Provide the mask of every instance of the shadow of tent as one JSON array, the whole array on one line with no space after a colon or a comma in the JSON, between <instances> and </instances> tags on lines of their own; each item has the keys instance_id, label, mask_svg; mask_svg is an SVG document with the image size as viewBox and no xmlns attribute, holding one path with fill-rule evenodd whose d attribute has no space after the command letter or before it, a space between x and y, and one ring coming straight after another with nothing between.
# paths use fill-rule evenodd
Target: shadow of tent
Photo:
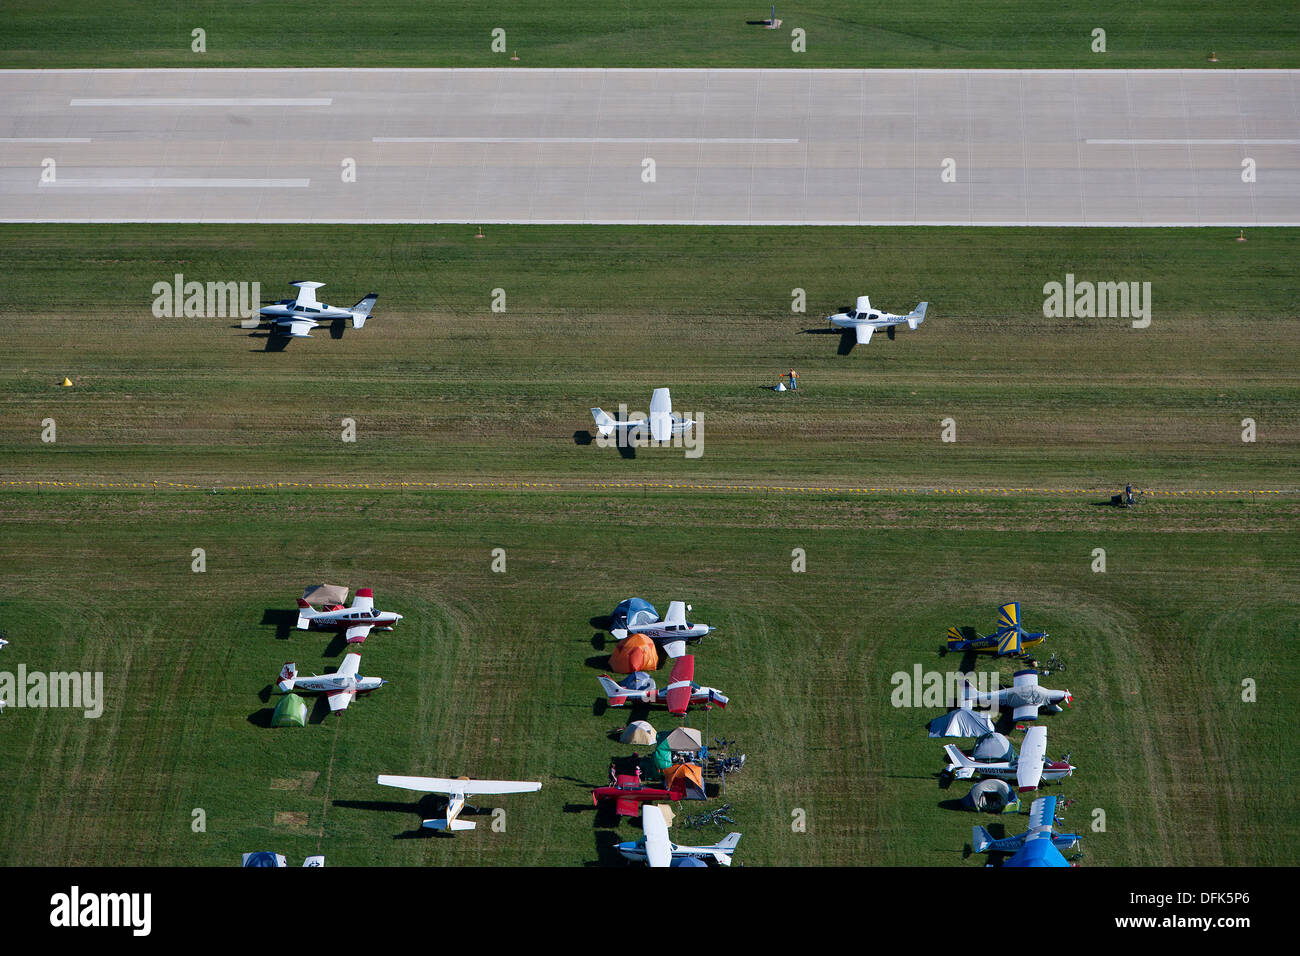
<instances>
[{"instance_id":1,"label":"shadow of tent","mask_svg":"<svg viewBox=\"0 0 1300 956\"><path fill-rule=\"evenodd\" d=\"M273 708L268 707L266 708L261 708L248 715L247 719L249 723L257 727L267 729L271 728L271 722L274 711Z\"/></svg>"},{"instance_id":2,"label":"shadow of tent","mask_svg":"<svg viewBox=\"0 0 1300 956\"><path fill-rule=\"evenodd\" d=\"M603 628L594 632L590 642L593 649L598 650L605 650L607 639L602 625L595 625Z\"/></svg>"},{"instance_id":3,"label":"shadow of tent","mask_svg":"<svg viewBox=\"0 0 1300 956\"><path fill-rule=\"evenodd\" d=\"M610 654L601 654L587 657L584 662L586 666L600 671L608 674L610 661Z\"/></svg>"}]
</instances>

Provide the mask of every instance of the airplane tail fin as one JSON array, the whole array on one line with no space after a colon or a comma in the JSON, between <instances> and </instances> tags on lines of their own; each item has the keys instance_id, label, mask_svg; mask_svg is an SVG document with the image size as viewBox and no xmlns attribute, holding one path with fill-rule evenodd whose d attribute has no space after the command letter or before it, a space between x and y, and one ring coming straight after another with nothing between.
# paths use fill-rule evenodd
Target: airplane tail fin
<instances>
[{"instance_id":1,"label":"airplane tail fin","mask_svg":"<svg viewBox=\"0 0 1300 956\"><path fill-rule=\"evenodd\" d=\"M311 619L315 617L317 613L306 600L299 598L297 602L299 610L298 612L297 629L309 629Z\"/></svg>"},{"instance_id":2,"label":"airplane tail fin","mask_svg":"<svg viewBox=\"0 0 1300 956\"><path fill-rule=\"evenodd\" d=\"M297 673L296 663L292 662L287 662L283 667L281 671L277 682L277 686L280 691L284 693L289 693L294 689Z\"/></svg>"},{"instance_id":3,"label":"airplane tail fin","mask_svg":"<svg viewBox=\"0 0 1300 956\"><path fill-rule=\"evenodd\" d=\"M598 434L602 437L606 437L613 432L615 424L614 420L600 408L593 408L590 410L597 428Z\"/></svg>"},{"instance_id":4,"label":"airplane tail fin","mask_svg":"<svg viewBox=\"0 0 1300 956\"><path fill-rule=\"evenodd\" d=\"M992 845L994 841L985 827L981 826L972 826L972 848L974 853L982 853L987 851Z\"/></svg>"},{"instance_id":5,"label":"airplane tail fin","mask_svg":"<svg viewBox=\"0 0 1300 956\"><path fill-rule=\"evenodd\" d=\"M729 834L716 844L716 849L727 851L731 851L736 848L741 838L742 834L733 832Z\"/></svg>"},{"instance_id":6,"label":"airplane tail fin","mask_svg":"<svg viewBox=\"0 0 1300 956\"><path fill-rule=\"evenodd\" d=\"M926 312L928 307L928 302L921 302L916 309L907 316L909 329L914 330L924 321Z\"/></svg>"},{"instance_id":7,"label":"airplane tail fin","mask_svg":"<svg viewBox=\"0 0 1300 956\"><path fill-rule=\"evenodd\" d=\"M368 293L351 309L353 328L358 329L363 327L378 297L377 293Z\"/></svg>"},{"instance_id":8,"label":"airplane tail fin","mask_svg":"<svg viewBox=\"0 0 1300 956\"><path fill-rule=\"evenodd\" d=\"M613 680L610 677L602 675L598 679L604 692L608 699L609 706L622 706L627 700L626 692Z\"/></svg>"}]
</instances>

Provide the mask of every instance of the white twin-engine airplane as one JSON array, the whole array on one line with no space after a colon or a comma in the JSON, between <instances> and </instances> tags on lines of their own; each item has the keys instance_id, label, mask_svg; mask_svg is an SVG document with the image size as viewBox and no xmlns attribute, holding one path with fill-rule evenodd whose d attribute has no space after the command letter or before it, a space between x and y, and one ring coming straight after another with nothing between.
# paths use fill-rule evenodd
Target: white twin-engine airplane
<instances>
[{"instance_id":1,"label":"white twin-engine airplane","mask_svg":"<svg viewBox=\"0 0 1300 956\"><path fill-rule=\"evenodd\" d=\"M869 342L874 331L881 328L886 329L888 337L893 340L895 326L906 324L913 331L924 321L928 303L922 301L913 312L905 315L897 315L873 309L870 304L869 296L857 296L856 308L828 316L828 320L832 325L845 330L853 329L856 333L856 343L864 345Z\"/></svg>"},{"instance_id":2,"label":"white twin-engine airplane","mask_svg":"<svg viewBox=\"0 0 1300 956\"><path fill-rule=\"evenodd\" d=\"M692 846L678 845L670 841L667 825L658 806L642 804L642 826L645 837L639 841L624 842L617 845L618 852L626 859L632 862L646 862L652 867L670 867L674 860L692 857L714 861L722 865L731 866L733 853L742 835L734 832L712 846Z\"/></svg>"},{"instance_id":3,"label":"white twin-engine airplane","mask_svg":"<svg viewBox=\"0 0 1300 956\"><path fill-rule=\"evenodd\" d=\"M296 663L290 662L285 664L281 671L277 686L282 693L301 691L326 694L331 712L339 712L346 709L358 693L368 693L388 682L380 678L362 676L358 673L360 662L360 653L348 653L336 673L303 678L298 676Z\"/></svg>"},{"instance_id":4,"label":"white twin-engine airplane","mask_svg":"<svg viewBox=\"0 0 1300 956\"><path fill-rule=\"evenodd\" d=\"M621 641L631 633L643 634L661 643L670 658L677 658L684 655L687 641L704 637L715 629L705 624L696 624L686 620L686 604L681 601L671 601L665 618L658 621L611 629L611 635Z\"/></svg>"},{"instance_id":5,"label":"white twin-engine airplane","mask_svg":"<svg viewBox=\"0 0 1300 956\"><path fill-rule=\"evenodd\" d=\"M296 628L306 630L313 626L323 629L342 630L348 643L363 643L372 629L377 627L383 630L393 630L392 626L404 617L399 613L378 611L374 608L373 591L370 587L357 590L351 606L332 605L322 610L315 609L303 598L298 599L299 614Z\"/></svg>"},{"instance_id":6,"label":"white twin-engine airplane","mask_svg":"<svg viewBox=\"0 0 1300 956\"><path fill-rule=\"evenodd\" d=\"M946 769L957 779L969 779L977 774L983 777L992 777L1009 781L1015 780L1019 792L1029 792L1037 789L1040 780L1050 781L1059 780L1071 775L1074 769L1066 760L1046 761L1047 727L1036 724L1027 731L1018 757L1013 753L1009 760L992 762L975 761L950 744L944 747L949 763Z\"/></svg>"},{"instance_id":7,"label":"white twin-engine airplane","mask_svg":"<svg viewBox=\"0 0 1300 956\"><path fill-rule=\"evenodd\" d=\"M695 425L695 421L673 413L669 388L664 387L653 390L649 419L635 418L620 421L614 419L599 407L590 409L600 437L606 437L619 430L624 440L631 439L635 434L644 432L648 426L651 439L659 442L668 441L676 434L682 434Z\"/></svg>"},{"instance_id":8,"label":"white twin-engine airplane","mask_svg":"<svg viewBox=\"0 0 1300 956\"><path fill-rule=\"evenodd\" d=\"M449 796L445 819L423 820L422 827L440 831L456 831L473 830L476 826L475 822L458 820L457 816L466 805L466 797L473 795L496 795L539 791L543 785L539 782L475 780L467 778L440 778L394 775L378 775L377 784L427 793L437 793Z\"/></svg>"},{"instance_id":9,"label":"white twin-engine airplane","mask_svg":"<svg viewBox=\"0 0 1300 956\"><path fill-rule=\"evenodd\" d=\"M350 309L337 308L317 301L315 291L325 283L301 280L289 283L299 289L296 299L282 299L273 305L261 308L260 315L271 320L271 327L274 334L292 337L310 337L310 331L323 322L339 319L351 319L353 328L358 329L363 327L378 297L377 293L369 293Z\"/></svg>"}]
</instances>

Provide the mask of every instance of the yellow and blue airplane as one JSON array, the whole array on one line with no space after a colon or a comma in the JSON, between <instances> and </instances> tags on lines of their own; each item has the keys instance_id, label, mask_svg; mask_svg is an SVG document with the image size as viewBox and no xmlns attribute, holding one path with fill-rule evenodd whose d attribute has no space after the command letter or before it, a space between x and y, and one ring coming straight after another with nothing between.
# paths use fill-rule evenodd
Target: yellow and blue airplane
<instances>
[{"instance_id":1,"label":"yellow and blue airplane","mask_svg":"<svg viewBox=\"0 0 1300 956\"><path fill-rule=\"evenodd\" d=\"M947 638L947 651L954 652L992 653L998 656L1024 656L1027 650L1040 644L1049 636L1046 632L1027 632L1022 628L1019 602L1003 604L999 610L997 629L993 634L980 637L972 627L949 627Z\"/></svg>"}]
</instances>

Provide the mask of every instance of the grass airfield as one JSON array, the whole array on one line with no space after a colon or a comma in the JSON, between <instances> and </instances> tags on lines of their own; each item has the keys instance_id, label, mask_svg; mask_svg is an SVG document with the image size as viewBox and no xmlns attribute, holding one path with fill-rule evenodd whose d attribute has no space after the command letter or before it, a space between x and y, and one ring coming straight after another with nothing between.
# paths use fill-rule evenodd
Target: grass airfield
<instances>
[{"instance_id":1,"label":"grass airfield","mask_svg":"<svg viewBox=\"0 0 1300 956\"><path fill-rule=\"evenodd\" d=\"M967 784L940 789L941 743L924 736L934 710L891 707L892 674L962 666L937 652L949 623L991 630L998 602L1015 599L1070 667L1044 683L1075 692L1073 709L1048 719L1050 754L1069 751L1079 773L1052 791L1076 799L1064 822L1085 834L1086 865L1280 865L1300 822L1288 783L1298 764L1283 734L1298 673L1289 649L1297 618L1296 231L1258 230L1244 244L1214 230L1071 230L494 228L480 241L468 227L3 227L7 352L0 371L0 559L5 669L104 671L107 708L96 721L69 710L7 709L0 717L0 864L233 864L246 849L326 855L331 865L604 864L636 828L594 815L588 792L630 748L605 737L637 713L602 708L595 679L607 651L591 622L625 596L687 600L718 631L697 648L697 678L734 699L709 717L709 735L736 738L751 761L728 785L745 865L983 864L963 852L973 822L1024 826L949 809ZM265 728L269 685L286 659L308 672L336 666L343 648L327 634L283 630L298 589L320 580L376 588L378 606L408 615L396 630L367 640L362 668L393 681L343 715L290 731ZM193 280L261 281L264 301L287 295L290 278L322 278L325 300L348 305L371 289L382 297L368 327L267 352L231 319L154 319L151 286L179 272ZM439 838L416 829L434 807L373 783L379 772L541 779L541 793L503 798L507 829ZM642 408L659 384L672 384L675 407L704 417L704 455L643 448L630 458L582 442L590 406ZM1153 323L1042 317L1043 283L1078 278L1153 282ZM841 356L821 317L865 291L891 312L931 300L927 323ZM1160 492L1129 513L1096 504L1126 481ZM289 482L399 484L404 489L222 489ZM804 387L792 396L764 390L793 365ZM431 491L416 482L504 482L512 487ZM357 420L357 443L339 441L341 418ZM939 442L945 416L957 419L957 443ZM57 420L58 441L40 442L43 418ZM805 289L807 313L791 313L791 289ZM1240 442L1246 416L1258 421L1258 442ZM506 573L489 570L495 547L507 549ZM490 311L494 288L506 289L507 312ZM206 549L207 572L190 571L195 547ZM791 571L792 549L807 551L807 571ZM807 811L807 833L791 831L793 810ZM1258 701L1241 702L1244 679L1256 681ZM1090 570L1097 547L1107 550L1106 573ZM192 832L193 809L206 811L207 832Z\"/></svg>"}]
</instances>

